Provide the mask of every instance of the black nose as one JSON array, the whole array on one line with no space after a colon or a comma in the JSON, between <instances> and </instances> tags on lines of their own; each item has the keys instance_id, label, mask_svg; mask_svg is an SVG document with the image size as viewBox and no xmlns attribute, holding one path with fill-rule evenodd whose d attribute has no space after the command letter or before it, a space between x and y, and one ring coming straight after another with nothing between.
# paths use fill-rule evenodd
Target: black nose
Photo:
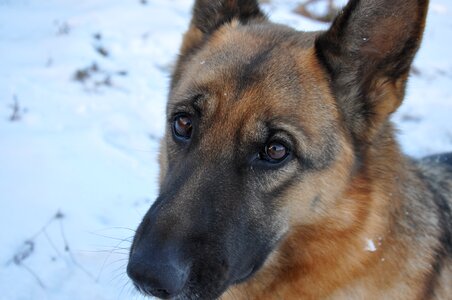
<instances>
[{"instance_id":1,"label":"black nose","mask_svg":"<svg viewBox=\"0 0 452 300\"><path fill-rule=\"evenodd\" d=\"M177 296L183 289L187 280L189 271L188 266L175 260L161 259L156 260L151 257L147 257L138 253L132 253L127 268L127 273L139 290L149 295L149 294L162 299L168 299Z\"/></svg>"}]
</instances>

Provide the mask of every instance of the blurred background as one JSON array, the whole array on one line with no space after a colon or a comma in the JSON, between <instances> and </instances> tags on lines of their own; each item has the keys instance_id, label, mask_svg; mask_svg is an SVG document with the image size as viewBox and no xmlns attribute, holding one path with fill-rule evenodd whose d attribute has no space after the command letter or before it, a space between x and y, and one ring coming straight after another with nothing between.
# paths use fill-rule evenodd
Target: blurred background
<instances>
[{"instance_id":1,"label":"blurred background","mask_svg":"<svg viewBox=\"0 0 452 300\"><path fill-rule=\"evenodd\" d=\"M163 135L165 106L169 78L183 33L189 23L192 0L0 0L0 294L1 299L142 299L127 279L125 271L128 249L136 227L156 196L158 167L157 162L158 140ZM393 118L400 130L399 136L403 150L414 158L442 151L452 151L452 57L450 53L452 34L452 3L448 0L432 0L423 45L415 61L405 102ZM345 1L319 0L304 1L266 0L261 3L271 20L303 30L326 29L331 18Z\"/></svg>"}]
</instances>

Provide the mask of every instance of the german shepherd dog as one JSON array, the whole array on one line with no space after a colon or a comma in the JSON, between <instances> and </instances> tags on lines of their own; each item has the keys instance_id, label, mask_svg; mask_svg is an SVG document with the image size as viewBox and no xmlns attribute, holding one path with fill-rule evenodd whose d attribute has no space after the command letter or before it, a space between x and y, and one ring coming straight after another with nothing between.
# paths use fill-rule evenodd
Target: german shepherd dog
<instances>
[{"instance_id":1,"label":"german shepherd dog","mask_svg":"<svg viewBox=\"0 0 452 300\"><path fill-rule=\"evenodd\" d=\"M404 156L394 138L394 130L389 118L402 102L411 64L421 41L429 0L350 0L326 32L302 32L270 22L260 9L257 0L197 0L194 5L192 21L185 35L172 78L168 100L166 133L161 144L160 166L161 170L159 196L139 225L131 248L127 272L142 294L168 299L452 299L452 239L451 235L452 153L416 160Z\"/></svg>"}]
</instances>

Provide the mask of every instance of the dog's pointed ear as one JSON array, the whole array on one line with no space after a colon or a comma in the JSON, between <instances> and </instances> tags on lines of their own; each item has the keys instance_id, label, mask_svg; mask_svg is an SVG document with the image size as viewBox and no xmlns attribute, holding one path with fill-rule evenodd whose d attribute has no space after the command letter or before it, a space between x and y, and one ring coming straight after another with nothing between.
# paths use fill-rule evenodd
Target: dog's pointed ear
<instances>
[{"instance_id":1,"label":"dog's pointed ear","mask_svg":"<svg viewBox=\"0 0 452 300\"><path fill-rule=\"evenodd\" d=\"M369 142L387 120L389 115L398 108L404 96L406 82L413 59L421 42L429 0L351 0L335 20L329 30L318 36L315 45L317 55L331 76L333 90L348 126L356 139Z\"/></svg>"},{"instance_id":2,"label":"dog's pointed ear","mask_svg":"<svg viewBox=\"0 0 452 300\"><path fill-rule=\"evenodd\" d=\"M248 23L249 21L259 19L264 20L265 16L260 9L257 0L196 0L193 9L193 14L190 27L184 36L183 42L180 53L181 55L185 55L200 45L206 37L210 35L216 30L223 25L230 22L235 19L242 23Z\"/></svg>"}]
</instances>

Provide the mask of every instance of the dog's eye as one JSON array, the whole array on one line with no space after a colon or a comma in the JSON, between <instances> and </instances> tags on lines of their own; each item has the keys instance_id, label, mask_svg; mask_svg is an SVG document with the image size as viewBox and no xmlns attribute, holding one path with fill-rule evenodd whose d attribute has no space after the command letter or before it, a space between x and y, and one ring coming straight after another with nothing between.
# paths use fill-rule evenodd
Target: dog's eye
<instances>
[{"instance_id":1,"label":"dog's eye","mask_svg":"<svg viewBox=\"0 0 452 300\"><path fill-rule=\"evenodd\" d=\"M182 138L186 139L190 139L191 138L192 130L193 126L191 118L187 115L182 114L177 116L176 116L173 122L173 129L176 136Z\"/></svg>"},{"instance_id":2,"label":"dog's eye","mask_svg":"<svg viewBox=\"0 0 452 300\"><path fill-rule=\"evenodd\" d=\"M280 162L282 161L288 156L289 152L288 148L282 144L277 142L271 142L265 146L264 153L261 154L261 159L264 159L274 163Z\"/></svg>"}]
</instances>

